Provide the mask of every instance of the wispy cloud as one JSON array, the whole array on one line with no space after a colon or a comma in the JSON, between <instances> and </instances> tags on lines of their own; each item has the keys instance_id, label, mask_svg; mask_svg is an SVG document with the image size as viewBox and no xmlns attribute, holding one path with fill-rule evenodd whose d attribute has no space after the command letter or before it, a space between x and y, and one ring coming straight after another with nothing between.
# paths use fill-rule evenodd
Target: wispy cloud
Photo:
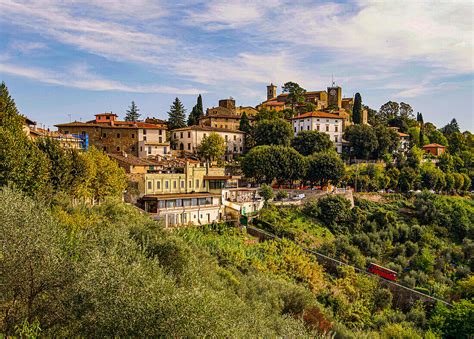
<instances>
[{"instance_id":1,"label":"wispy cloud","mask_svg":"<svg viewBox=\"0 0 474 339\"><path fill-rule=\"evenodd\" d=\"M171 94L194 95L207 92L203 89L193 88L179 88L167 86L155 85L129 85L124 83L103 78L90 72L89 68L83 65L76 65L67 72L63 73L40 68L28 67L6 63L0 63L0 73L14 75L49 84L94 91L114 91L134 93L166 93Z\"/></svg>"}]
</instances>

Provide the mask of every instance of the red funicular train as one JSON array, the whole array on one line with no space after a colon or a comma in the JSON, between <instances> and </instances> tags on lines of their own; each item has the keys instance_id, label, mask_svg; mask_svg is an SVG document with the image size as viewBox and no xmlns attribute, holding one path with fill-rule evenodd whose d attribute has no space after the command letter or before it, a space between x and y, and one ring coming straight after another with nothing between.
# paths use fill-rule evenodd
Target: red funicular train
<instances>
[{"instance_id":1,"label":"red funicular train","mask_svg":"<svg viewBox=\"0 0 474 339\"><path fill-rule=\"evenodd\" d=\"M370 263L367 268L367 271L382 277L388 280L395 281L397 280L397 272L394 271L383 267L373 263Z\"/></svg>"}]
</instances>

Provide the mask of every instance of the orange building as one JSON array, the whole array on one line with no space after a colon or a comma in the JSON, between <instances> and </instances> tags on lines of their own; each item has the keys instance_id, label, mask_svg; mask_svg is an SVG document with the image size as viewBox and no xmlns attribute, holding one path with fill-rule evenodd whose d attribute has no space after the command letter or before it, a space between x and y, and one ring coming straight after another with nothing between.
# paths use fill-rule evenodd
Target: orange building
<instances>
[{"instance_id":1,"label":"orange building","mask_svg":"<svg viewBox=\"0 0 474 339\"><path fill-rule=\"evenodd\" d=\"M444 153L446 148L445 146L439 144L433 143L431 144L425 145L422 147L424 151L431 154L435 156L438 156Z\"/></svg>"}]
</instances>

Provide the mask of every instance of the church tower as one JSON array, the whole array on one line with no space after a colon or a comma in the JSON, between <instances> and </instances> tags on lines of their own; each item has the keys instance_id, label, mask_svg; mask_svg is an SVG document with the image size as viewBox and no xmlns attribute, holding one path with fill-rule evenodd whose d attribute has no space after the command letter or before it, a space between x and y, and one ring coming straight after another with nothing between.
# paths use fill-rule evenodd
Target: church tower
<instances>
[{"instance_id":1,"label":"church tower","mask_svg":"<svg viewBox=\"0 0 474 339\"><path fill-rule=\"evenodd\" d=\"M267 86L267 100L268 100L272 99L276 97L276 94L277 86L273 85L273 83L271 83L271 84Z\"/></svg>"},{"instance_id":2,"label":"church tower","mask_svg":"<svg viewBox=\"0 0 474 339\"><path fill-rule=\"evenodd\" d=\"M327 88L328 96L328 108L336 109L340 110L342 106L342 88L338 86L336 86L334 82L333 82L332 86Z\"/></svg>"}]
</instances>

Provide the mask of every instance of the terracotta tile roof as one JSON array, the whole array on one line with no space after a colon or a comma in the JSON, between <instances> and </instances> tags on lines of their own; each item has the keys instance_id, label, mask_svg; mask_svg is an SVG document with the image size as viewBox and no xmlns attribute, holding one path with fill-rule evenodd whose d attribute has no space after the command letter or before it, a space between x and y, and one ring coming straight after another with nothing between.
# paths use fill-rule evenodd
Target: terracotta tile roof
<instances>
[{"instance_id":1,"label":"terracotta tile roof","mask_svg":"<svg viewBox=\"0 0 474 339\"><path fill-rule=\"evenodd\" d=\"M220 194L214 194L206 192L201 192L203 193L181 193L159 194L155 194L145 195L141 198L144 200L168 200L180 198L194 198L215 197L220 197Z\"/></svg>"},{"instance_id":2,"label":"terracotta tile roof","mask_svg":"<svg viewBox=\"0 0 474 339\"><path fill-rule=\"evenodd\" d=\"M334 113L331 113L319 111L313 111L315 112L310 112L304 113L292 118L292 120L302 119L304 118L313 117L324 118L341 119L345 119L345 117Z\"/></svg>"},{"instance_id":3,"label":"terracotta tile roof","mask_svg":"<svg viewBox=\"0 0 474 339\"><path fill-rule=\"evenodd\" d=\"M181 131L186 131L191 130L202 131L217 132L234 133L245 134L245 132L239 130L235 130L229 129L206 126L192 125L194 126L190 126L182 128L172 130L172 132Z\"/></svg>"},{"instance_id":4,"label":"terracotta tile roof","mask_svg":"<svg viewBox=\"0 0 474 339\"><path fill-rule=\"evenodd\" d=\"M136 122L114 121L113 126L109 122L105 123L98 123L94 120L86 122L80 122L76 121L68 123L56 124L55 127L91 127L112 128L116 128L123 129L121 128L135 129L139 128L152 129L167 129L166 125L160 125L141 122Z\"/></svg>"},{"instance_id":5,"label":"terracotta tile roof","mask_svg":"<svg viewBox=\"0 0 474 339\"><path fill-rule=\"evenodd\" d=\"M423 146L422 148L434 148L432 147L441 148L446 148L445 146L435 143L431 143L433 144L428 144Z\"/></svg>"},{"instance_id":6,"label":"terracotta tile roof","mask_svg":"<svg viewBox=\"0 0 474 339\"><path fill-rule=\"evenodd\" d=\"M399 132L398 132L398 135L401 137L407 137L410 135L405 133Z\"/></svg>"},{"instance_id":7,"label":"terracotta tile roof","mask_svg":"<svg viewBox=\"0 0 474 339\"><path fill-rule=\"evenodd\" d=\"M216 114L211 113L200 117L199 120L209 118L227 118L239 120L241 119L241 115L235 114L216 113ZM247 115L248 119L251 120L256 118L252 115Z\"/></svg>"}]
</instances>

